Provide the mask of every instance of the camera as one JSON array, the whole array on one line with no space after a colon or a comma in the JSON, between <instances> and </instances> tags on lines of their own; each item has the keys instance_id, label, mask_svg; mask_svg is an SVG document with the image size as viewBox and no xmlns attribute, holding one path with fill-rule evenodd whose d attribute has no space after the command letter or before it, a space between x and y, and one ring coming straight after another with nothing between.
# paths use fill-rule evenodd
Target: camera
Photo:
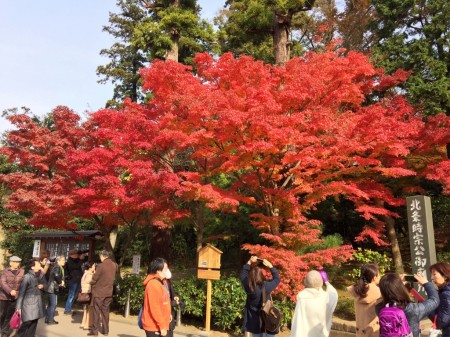
<instances>
[{"instance_id":1,"label":"camera","mask_svg":"<svg viewBox=\"0 0 450 337\"><path fill-rule=\"evenodd\" d=\"M416 277L415 279L414 275L405 275L404 278L405 281L410 282L417 282Z\"/></svg>"},{"instance_id":2,"label":"camera","mask_svg":"<svg viewBox=\"0 0 450 337\"><path fill-rule=\"evenodd\" d=\"M263 259L259 258L257 258L257 262L259 263L263 263Z\"/></svg>"}]
</instances>

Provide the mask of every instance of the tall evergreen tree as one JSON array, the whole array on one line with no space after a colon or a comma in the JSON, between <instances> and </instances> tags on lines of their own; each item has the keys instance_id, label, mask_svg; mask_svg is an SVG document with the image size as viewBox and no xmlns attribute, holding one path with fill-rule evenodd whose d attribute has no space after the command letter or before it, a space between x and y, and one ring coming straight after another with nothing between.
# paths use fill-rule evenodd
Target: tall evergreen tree
<instances>
[{"instance_id":1,"label":"tall evergreen tree","mask_svg":"<svg viewBox=\"0 0 450 337\"><path fill-rule=\"evenodd\" d=\"M191 64L195 53L207 51L212 53L215 40L215 34L212 25L200 18L201 7L197 4L197 0L142 0L148 11L148 15L139 23L135 32L134 41L136 46L147 54L149 59L159 58L165 60L171 60L187 64Z\"/></svg>"},{"instance_id":2,"label":"tall evergreen tree","mask_svg":"<svg viewBox=\"0 0 450 337\"><path fill-rule=\"evenodd\" d=\"M372 2L377 12L378 18L376 22L375 32L378 37L378 41L374 47L374 60L381 66L391 73L400 68L411 71L411 75L405 87L410 100L421 112L427 115L434 115L440 111L450 115L450 17L450 3L446 0L426 0L422 1L408 0L378 0Z\"/></svg>"},{"instance_id":3,"label":"tall evergreen tree","mask_svg":"<svg viewBox=\"0 0 450 337\"><path fill-rule=\"evenodd\" d=\"M119 9L118 13L110 13L109 24L102 29L113 36L116 41L109 49L102 49L100 54L109 57L110 63L97 67L97 74L103 77L98 81L103 84L110 80L115 85L113 98L107 105L116 105L127 97L136 102L143 102L145 98L140 89L140 81L139 70L145 66L148 61L157 58L185 63L190 63L196 52L213 51L214 33L212 26L206 21L200 19L199 14L201 9L198 5L196 0L165 0L161 1L139 0L118 0L117 5Z\"/></svg>"},{"instance_id":4,"label":"tall evergreen tree","mask_svg":"<svg viewBox=\"0 0 450 337\"><path fill-rule=\"evenodd\" d=\"M137 27L147 15L144 4L136 0L118 0L117 5L119 9L119 13L110 13L109 22L110 26L104 26L103 30L113 36L116 40L110 48L101 50L100 54L108 57L110 61L108 64L97 67L97 75L102 76L99 82L104 83L111 81L114 85L114 95L107 105L116 105L127 97L136 102L142 101L144 97L140 89L140 81L139 70L144 67L147 60L145 52L133 44L134 34Z\"/></svg>"},{"instance_id":5,"label":"tall evergreen tree","mask_svg":"<svg viewBox=\"0 0 450 337\"><path fill-rule=\"evenodd\" d=\"M316 1L312 0L284 1L280 0L226 0L226 8L218 20L219 28L219 42L224 52L230 51L237 55L243 54L250 55L265 62L283 65L291 58L292 54L297 55L302 49L299 41L307 35L306 27L311 21L306 12L312 8ZM335 2L332 0L324 2Z\"/></svg>"}]
</instances>

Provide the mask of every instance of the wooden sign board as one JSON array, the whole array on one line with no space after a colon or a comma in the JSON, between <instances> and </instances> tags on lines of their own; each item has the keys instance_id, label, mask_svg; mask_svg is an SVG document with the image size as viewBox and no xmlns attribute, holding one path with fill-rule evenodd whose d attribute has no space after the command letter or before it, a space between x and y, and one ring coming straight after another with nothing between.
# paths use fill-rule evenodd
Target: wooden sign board
<instances>
[{"instance_id":1,"label":"wooden sign board","mask_svg":"<svg viewBox=\"0 0 450 337\"><path fill-rule=\"evenodd\" d=\"M209 244L207 244L207 245L199 250L198 255L198 268L211 269L220 269L221 267L221 263L220 263L222 251L221 251L215 247Z\"/></svg>"},{"instance_id":2,"label":"wooden sign board","mask_svg":"<svg viewBox=\"0 0 450 337\"><path fill-rule=\"evenodd\" d=\"M198 272L197 277L200 279L216 280L220 280L220 270L214 270L202 269L198 269Z\"/></svg>"}]
</instances>

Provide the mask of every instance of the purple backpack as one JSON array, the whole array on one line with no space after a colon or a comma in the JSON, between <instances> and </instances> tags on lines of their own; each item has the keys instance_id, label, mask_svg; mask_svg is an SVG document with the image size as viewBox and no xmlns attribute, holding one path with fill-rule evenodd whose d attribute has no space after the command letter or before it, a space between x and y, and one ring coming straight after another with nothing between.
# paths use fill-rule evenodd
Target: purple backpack
<instances>
[{"instance_id":1,"label":"purple backpack","mask_svg":"<svg viewBox=\"0 0 450 337\"><path fill-rule=\"evenodd\" d=\"M388 303L385 307L381 309L379 315L380 333L380 337L407 337L412 336L409 325L404 312L401 308L396 307L395 304L390 307Z\"/></svg>"}]
</instances>

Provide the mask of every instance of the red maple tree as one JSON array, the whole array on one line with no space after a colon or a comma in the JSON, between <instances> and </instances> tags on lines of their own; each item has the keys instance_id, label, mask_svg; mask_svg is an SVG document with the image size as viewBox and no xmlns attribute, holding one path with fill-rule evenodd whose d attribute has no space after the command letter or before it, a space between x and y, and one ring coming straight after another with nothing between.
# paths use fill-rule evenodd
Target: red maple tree
<instances>
[{"instance_id":1,"label":"red maple tree","mask_svg":"<svg viewBox=\"0 0 450 337\"><path fill-rule=\"evenodd\" d=\"M81 123L79 116L66 107L58 107L52 111L54 127L49 128L33 121L29 116L23 114L11 116L10 121L18 128L8 133L6 146L2 150L10 160L20 166L21 171L0 177L12 190L8 204L9 209L28 211L31 216L29 222L38 227L65 229L76 229L77 225L73 220L77 218L92 220L105 236L105 249L112 249L109 234L120 225L129 226L131 235L135 234L138 226L147 225L166 227L185 212L178 211L172 195L178 186L179 178L173 173L158 166L156 162L149 159L143 149L147 146L138 135L140 130L149 137L153 122L144 123L137 112L141 107L128 101L124 110L101 110L93 114L86 123Z\"/></svg>"},{"instance_id":2,"label":"red maple tree","mask_svg":"<svg viewBox=\"0 0 450 337\"><path fill-rule=\"evenodd\" d=\"M270 243L266 246L246 244L243 248L262 257L269 258L281 271L283 281L278 291L293 297L302 287L299 281L308 270L338 264L350 257L351 247L344 246L299 255L303 248L322 241L319 222L308 218L308 212L327 197L341 195L354 202L356 209L367 221L367 226L357 239L362 240L369 237L379 244L384 243L383 216L397 216L384 206L401 206L405 201L393 194L387 182L399 178L418 174L407 160L412 156L430 148L421 140L425 133L430 137L427 141L435 147L444 145L450 135L448 117L438 116L439 123L426 124L414 111L402 96L389 89L406 79L407 74L400 70L391 77L374 68L365 55L351 52L344 56L339 52L328 51L320 54L312 53L303 58L293 59L283 67L267 65L244 56L235 59L231 54L226 54L216 60L206 54L196 55L196 76L190 68L176 63L155 61L152 66L141 71L144 81L144 89L152 91L153 97L151 103L166 134L175 138L179 148L190 147L194 160L214 163L207 174L228 174L235 178L229 191L239 196L237 200L259 208L260 212L253 214L253 224ZM444 156L437 156L432 161L441 168L432 171L439 176L427 175L439 180L446 176L442 173L448 162ZM196 181L202 181L202 172L196 172ZM436 129L434 134L430 133L430 124Z\"/></svg>"}]
</instances>

